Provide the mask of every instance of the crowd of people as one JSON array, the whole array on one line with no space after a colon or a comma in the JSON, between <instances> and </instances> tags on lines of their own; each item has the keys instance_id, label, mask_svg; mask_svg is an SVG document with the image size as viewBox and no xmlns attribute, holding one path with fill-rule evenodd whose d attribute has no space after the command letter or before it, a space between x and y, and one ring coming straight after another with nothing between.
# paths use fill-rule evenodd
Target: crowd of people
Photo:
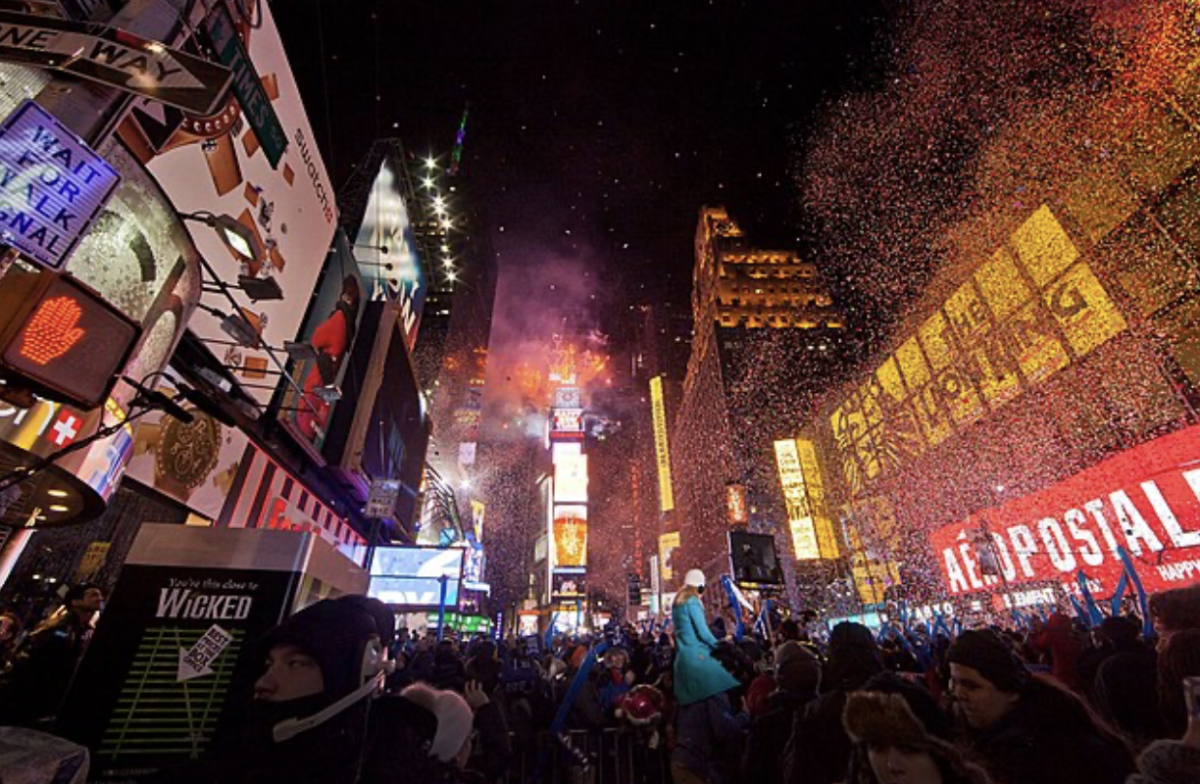
<instances>
[{"instance_id":1,"label":"crowd of people","mask_svg":"<svg viewBox=\"0 0 1200 784\"><path fill-rule=\"evenodd\" d=\"M324 600L294 614L256 643L261 669L245 702L219 730L203 757L157 773L150 781L189 784L580 781L603 784L586 749L573 747L570 738L591 733L620 733L636 746L634 769L620 781L686 784L1122 784L1196 784L1200 775L1200 586L1150 596L1151 625L1131 614L1105 618L1099 623L1059 611L1033 618L1018 631L998 626L964 629L892 620L877 631L850 621L829 627L784 614L774 623L729 634L704 608L705 576L692 569L674 602L669 623L615 623L593 636L547 635L503 639L409 634L382 603L359 595ZM53 716L102 595L90 585L68 591L63 608L2 652L8 662L0 679L0 723L53 729Z\"/></svg>"}]
</instances>

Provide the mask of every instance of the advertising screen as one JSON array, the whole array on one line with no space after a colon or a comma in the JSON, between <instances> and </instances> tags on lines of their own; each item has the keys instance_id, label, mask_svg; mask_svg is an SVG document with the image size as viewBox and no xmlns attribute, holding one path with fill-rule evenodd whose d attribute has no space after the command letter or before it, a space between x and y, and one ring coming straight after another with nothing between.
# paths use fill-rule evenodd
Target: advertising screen
<instances>
[{"instance_id":1,"label":"advertising screen","mask_svg":"<svg viewBox=\"0 0 1200 784\"><path fill-rule=\"evenodd\" d=\"M389 156L384 158L371 189L365 209L354 240L355 252L368 272L368 299L393 301L399 305L405 343L411 351L415 343L424 304L427 286L426 277L413 235L405 192L403 163Z\"/></svg>"},{"instance_id":2,"label":"advertising screen","mask_svg":"<svg viewBox=\"0 0 1200 784\"><path fill-rule=\"evenodd\" d=\"M198 249L221 280L236 283L239 276L275 279L283 299L243 303L242 314L261 333L264 344L276 347L296 338L337 224L334 194L269 7L260 3L256 26L234 25L249 62L240 61L241 79L212 117L195 117L148 99L137 99L118 130L119 137L149 170L179 213L206 212L235 219L250 237L231 242L228 235L196 222L189 227ZM264 404L272 398L278 377L267 372L276 369L264 350L214 344L214 350L247 386L245 392ZM227 12L219 5L195 34L195 45L232 54ZM199 313L187 326L201 339L229 340L216 316ZM268 101L271 112L243 104L243 100ZM231 305L212 303L228 315Z\"/></svg>"},{"instance_id":3,"label":"advertising screen","mask_svg":"<svg viewBox=\"0 0 1200 784\"><path fill-rule=\"evenodd\" d=\"M1040 581L1058 581L1069 590L1077 592L1076 573L1082 569L1092 584L1092 592L1099 596L1112 595L1123 569L1115 549L1122 545L1129 554L1147 591L1158 591L1200 582L1200 426L1193 426L1120 453L1060 483L933 532L930 538L948 591L953 595Z\"/></svg>"},{"instance_id":4,"label":"advertising screen","mask_svg":"<svg viewBox=\"0 0 1200 784\"><path fill-rule=\"evenodd\" d=\"M333 409L338 402L318 393L320 388L342 390L347 372L349 356L362 319L364 299L364 281L345 234L339 230L328 256L305 323L297 341L311 346L317 356L293 362L291 373L303 391L303 397L289 386L285 387L280 419L295 439L314 454L320 453Z\"/></svg>"},{"instance_id":5,"label":"advertising screen","mask_svg":"<svg viewBox=\"0 0 1200 784\"><path fill-rule=\"evenodd\" d=\"M411 359L401 334L398 318L399 310L393 303L373 301L366 304L359 334L351 353L341 401L333 411L323 451L324 456L356 489L362 500L366 501L369 482L375 479L398 479L402 483L394 518L406 525L415 521L416 503L428 445L430 424L424 408Z\"/></svg>"},{"instance_id":6,"label":"advertising screen","mask_svg":"<svg viewBox=\"0 0 1200 784\"><path fill-rule=\"evenodd\" d=\"M776 553L774 537L769 534L756 534L743 531L729 531L729 542L734 580L740 583L749 583L779 585L783 583L783 573Z\"/></svg>"},{"instance_id":7,"label":"advertising screen","mask_svg":"<svg viewBox=\"0 0 1200 784\"><path fill-rule=\"evenodd\" d=\"M218 461L210 470L198 499L211 499L217 490L225 488L226 500L216 520L218 525L232 527L314 531L355 563L363 563L367 542L346 521L294 476L251 442L240 452L241 458L230 466ZM171 456L172 443L186 443L185 438L168 433L161 434L160 455L165 444ZM185 449L176 460L186 468L188 454ZM224 461L228 452L224 447L219 454L219 460ZM245 434L235 430L241 437L240 442L245 443ZM232 436L234 443L239 443L237 436Z\"/></svg>"},{"instance_id":8,"label":"advertising screen","mask_svg":"<svg viewBox=\"0 0 1200 784\"><path fill-rule=\"evenodd\" d=\"M554 503L586 503L588 499L588 459L586 455L580 454L566 454L560 455L556 453L554 459L555 472L554 487Z\"/></svg>"},{"instance_id":9,"label":"advertising screen","mask_svg":"<svg viewBox=\"0 0 1200 784\"><path fill-rule=\"evenodd\" d=\"M185 409L192 415L192 422L185 423L159 412L153 412L138 421L134 434L133 454L128 469L128 476L168 496L207 518L215 521L230 496L239 467L247 451L249 437L241 429L224 425L192 405L184 405ZM154 385L156 389L169 397L175 397L179 393L166 377L160 376Z\"/></svg>"},{"instance_id":10,"label":"advertising screen","mask_svg":"<svg viewBox=\"0 0 1200 784\"><path fill-rule=\"evenodd\" d=\"M679 532L671 532L660 535L659 540L659 572L663 582L672 580L674 575L673 562L673 552L681 546L681 536Z\"/></svg>"},{"instance_id":11,"label":"advertising screen","mask_svg":"<svg viewBox=\"0 0 1200 784\"><path fill-rule=\"evenodd\" d=\"M662 378L657 376L649 380L652 410L652 421L655 444L656 459L658 471L660 508L664 512L674 510L665 406L663 391Z\"/></svg>"},{"instance_id":12,"label":"advertising screen","mask_svg":"<svg viewBox=\"0 0 1200 784\"><path fill-rule=\"evenodd\" d=\"M559 505L554 505L552 569L587 567L587 545L588 521L586 505Z\"/></svg>"},{"instance_id":13,"label":"advertising screen","mask_svg":"<svg viewBox=\"0 0 1200 784\"><path fill-rule=\"evenodd\" d=\"M774 444L778 468L795 556L799 560L812 560L821 558L821 552L801 466L797 443L794 439L777 440Z\"/></svg>"},{"instance_id":14,"label":"advertising screen","mask_svg":"<svg viewBox=\"0 0 1200 784\"><path fill-rule=\"evenodd\" d=\"M465 552L463 548L380 547L375 550L370 569L370 586L367 594L388 604L413 609L429 609L439 607L441 592L441 577L446 576L446 606L457 605Z\"/></svg>"},{"instance_id":15,"label":"advertising screen","mask_svg":"<svg viewBox=\"0 0 1200 784\"><path fill-rule=\"evenodd\" d=\"M555 601L582 598L586 595L585 575L581 574L565 573L555 573L553 577L552 590L552 599Z\"/></svg>"},{"instance_id":16,"label":"advertising screen","mask_svg":"<svg viewBox=\"0 0 1200 784\"><path fill-rule=\"evenodd\" d=\"M749 517L748 503L745 485L738 483L726 484L726 501L728 521L731 526L744 526L748 523Z\"/></svg>"}]
</instances>

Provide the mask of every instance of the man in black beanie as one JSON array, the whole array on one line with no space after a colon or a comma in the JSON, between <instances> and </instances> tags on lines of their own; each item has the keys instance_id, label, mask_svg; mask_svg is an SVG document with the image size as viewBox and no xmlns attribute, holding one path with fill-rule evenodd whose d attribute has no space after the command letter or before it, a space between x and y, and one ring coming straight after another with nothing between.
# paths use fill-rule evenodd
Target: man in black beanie
<instances>
[{"instance_id":1,"label":"man in black beanie","mask_svg":"<svg viewBox=\"0 0 1200 784\"><path fill-rule=\"evenodd\" d=\"M971 750L995 781L1033 784L1122 784L1133 767L1132 755L1122 739L1102 723L1079 698L1050 677L1031 674L1007 643L995 631L963 631L948 651L956 709L971 731Z\"/></svg>"},{"instance_id":2,"label":"man in black beanie","mask_svg":"<svg viewBox=\"0 0 1200 784\"><path fill-rule=\"evenodd\" d=\"M1020 690L1029 682L1030 674L1018 657L998 635L989 630L969 630L963 632L951 647L949 657L954 693L958 708L968 725L975 729L989 729L1018 704Z\"/></svg>"},{"instance_id":3,"label":"man in black beanie","mask_svg":"<svg viewBox=\"0 0 1200 784\"><path fill-rule=\"evenodd\" d=\"M263 636L255 648L263 665L240 726L231 731L207 759L155 779L163 784L345 784L358 781L370 743L371 700L382 685L378 674L387 672L386 641L390 639L390 612L374 599L350 596L323 600L292 615Z\"/></svg>"}]
</instances>

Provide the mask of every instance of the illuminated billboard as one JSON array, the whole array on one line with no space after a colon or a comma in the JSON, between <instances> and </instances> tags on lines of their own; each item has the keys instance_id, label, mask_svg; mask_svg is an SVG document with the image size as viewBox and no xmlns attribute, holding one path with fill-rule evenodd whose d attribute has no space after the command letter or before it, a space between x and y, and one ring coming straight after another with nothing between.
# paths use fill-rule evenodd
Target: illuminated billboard
<instances>
[{"instance_id":1,"label":"illuminated billboard","mask_svg":"<svg viewBox=\"0 0 1200 784\"><path fill-rule=\"evenodd\" d=\"M571 409L553 408L551 414L550 430L552 439L556 434L569 434L573 436L581 436L584 431L583 409Z\"/></svg>"},{"instance_id":2,"label":"illuminated billboard","mask_svg":"<svg viewBox=\"0 0 1200 784\"><path fill-rule=\"evenodd\" d=\"M486 510L486 505L480 501L473 499L470 502L472 514L472 524L474 536L477 542L483 542L484 525Z\"/></svg>"},{"instance_id":3,"label":"illuminated billboard","mask_svg":"<svg viewBox=\"0 0 1200 784\"><path fill-rule=\"evenodd\" d=\"M323 450L324 457L353 488L356 495L363 503L367 500L370 481L377 479L399 479L402 485L394 519L406 528L414 522L417 514L416 501L422 479L431 426L417 382L412 361L403 339L399 307L393 303L373 301L366 303L359 334L348 357L348 371L341 401L333 411Z\"/></svg>"},{"instance_id":4,"label":"illuminated billboard","mask_svg":"<svg viewBox=\"0 0 1200 784\"><path fill-rule=\"evenodd\" d=\"M354 241L356 255L369 273L368 299L392 301L400 307L403 339L411 352L414 347L426 296L427 280L410 224L409 209L405 199L404 163L388 154L383 159L371 189Z\"/></svg>"},{"instance_id":5,"label":"illuminated billboard","mask_svg":"<svg viewBox=\"0 0 1200 784\"><path fill-rule=\"evenodd\" d=\"M1076 593L1076 574L1081 569L1093 583L1092 592L1102 597L1113 593L1123 569L1115 550L1122 545L1130 555L1147 590L1159 591L1200 582L1200 447L1200 426L1193 426L1120 453L1057 484L931 533L931 542L948 591L954 595L986 590L1001 585L1056 581Z\"/></svg>"},{"instance_id":6,"label":"illuminated billboard","mask_svg":"<svg viewBox=\"0 0 1200 784\"><path fill-rule=\"evenodd\" d=\"M862 491L870 481L890 471L1039 384L1126 329L1125 320L1051 209L1043 204L1011 234L1008 245L998 249L877 368L876 372L839 404L829 417L842 475L853 494Z\"/></svg>"},{"instance_id":7,"label":"illuminated billboard","mask_svg":"<svg viewBox=\"0 0 1200 784\"><path fill-rule=\"evenodd\" d=\"M813 560L821 557L814 520L810 508L796 441L792 439L785 439L774 442L777 463L795 556L799 560Z\"/></svg>"},{"instance_id":8,"label":"illuminated billboard","mask_svg":"<svg viewBox=\"0 0 1200 784\"><path fill-rule=\"evenodd\" d=\"M734 527L747 525L749 520L749 510L746 489L743 484L732 483L726 485L726 502L728 521Z\"/></svg>"},{"instance_id":9,"label":"illuminated billboard","mask_svg":"<svg viewBox=\"0 0 1200 784\"><path fill-rule=\"evenodd\" d=\"M118 128L118 137L147 167L179 213L205 212L234 218L250 235L250 242L231 243L227 234L194 223L191 232L197 248L222 281L236 282L239 276L274 279L283 293L282 300L262 300L245 306L242 313L261 334L264 345L277 346L296 338L338 220L333 191L269 7L263 4L256 13L256 24L235 26L249 58L262 90L232 90L217 112L207 117L192 116L149 99L135 99L128 115ZM269 402L277 385L276 369L264 350L229 345L220 349L220 357L246 385L246 393L263 404ZM190 320L187 327L203 340L229 341L217 317L205 313ZM268 100L283 137L259 138L266 126L256 121L267 114L260 107L241 104L248 95ZM191 44L202 50L213 45L204 31L217 21L214 16L194 33ZM224 6L216 5L211 14L225 16Z\"/></svg>"},{"instance_id":10,"label":"illuminated billboard","mask_svg":"<svg viewBox=\"0 0 1200 784\"><path fill-rule=\"evenodd\" d=\"M291 371L303 393L303 398L290 386L285 387L280 419L292 436L314 454L319 455L328 429L331 413L337 402L319 393L320 388L343 388L348 366L347 362L362 320L364 281L345 234L339 230L326 261L320 282L309 306L309 314L298 341L309 344L317 355L313 358L295 361Z\"/></svg>"},{"instance_id":11,"label":"illuminated billboard","mask_svg":"<svg viewBox=\"0 0 1200 784\"><path fill-rule=\"evenodd\" d=\"M556 452L554 458L554 500L556 504L569 503L577 503L586 504L588 499L588 459L586 455L580 454L560 454Z\"/></svg>"},{"instance_id":12,"label":"illuminated billboard","mask_svg":"<svg viewBox=\"0 0 1200 784\"><path fill-rule=\"evenodd\" d=\"M586 596L586 587L585 576L581 574L563 573L558 573L553 575L551 591L551 597L553 601L581 599Z\"/></svg>"},{"instance_id":13,"label":"illuminated billboard","mask_svg":"<svg viewBox=\"0 0 1200 784\"><path fill-rule=\"evenodd\" d=\"M662 376L655 376L649 380L652 410L652 418L659 485L660 510L664 512L672 511L674 507L668 443L667 424L663 391Z\"/></svg>"},{"instance_id":14,"label":"illuminated billboard","mask_svg":"<svg viewBox=\"0 0 1200 784\"><path fill-rule=\"evenodd\" d=\"M659 536L659 573L663 581L668 581L672 579L674 574L673 554L681 545L681 537L679 532L670 532Z\"/></svg>"},{"instance_id":15,"label":"illuminated billboard","mask_svg":"<svg viewBox=\"0 0 1200 784\"><path fill-rule=\"evenodd\" d=\"M217 526L313 531L357 564L361 563L366 550L366 541L350 524L297 477L252 443L244 449L239 460L231 465L223 464L230 450L224 448L203 465L207 475L198 470L189 471L193 461L209 460L206 453L209 446L189 440L197 438L195 433L174 434L165 428L156 454L170 464L160 475L156 468L155 480L171 487L181 474L190 478L199 473L206 480L186 502L198 504L201 500L212 498L215 492L208 487L225 490L225 502L216 520ZM244 434L237 432L226 437L234 444L246 443Z\"/></svg>"},{"instance_id":16,"label":"illuminated billboard","mask_svg":"<svg viewBox=\"0 0 1200 784\"><path fill-rule=\"evenodd\" d=\"M369 595L387 604L414 610L438 608L441 602L442 578L446 578L445 606L453 608L457 605L465 552L462 548L385 547L376 548L371 562Z\"/></svg>"},{"instance_id":17,"label":"illuminated billboard","mask_svg":"<svg viewBox=\"0 0 1200 784\"><path fill-rule=\"evenodd\" d=\"M552 569L573 568L583 568L587 566L587 544L588 522L587 506L581 504L561 505L555 504L554 509L554 518L552 524Z\"/></svg>"},{"instance_id":18,"label":"illuminated billboard","mask_svg":"<svg viewBox=\"0 0 1200 784\"><path fill-rule=\"evenodd\" d=\"M131 460L128 467L128 476L166 495L208 519L217 519L231 494L240 464L246 455L249 438L243 430L225 425L190 405L183 405L193 418L187 424L160 412L153 412L137 421ZM178 389L161 375L154 383L154 388L168 397L176 397ZM167 370L176 376L178 371Z\"/></svg>"},{"instance_id":19,"label":"illuminated billboard","mask_svg":"<svg viewBox=\"0 0 1200 784\"><path fill-rule=\"evenodd\" d=\"M813 519L814 528L822 558L836 558L839 554L836 533L827 508L825 487L818 464L815 443L808 439L795 439L805 491L808 499L808 507Z\"/></svg>"}]
</instances>

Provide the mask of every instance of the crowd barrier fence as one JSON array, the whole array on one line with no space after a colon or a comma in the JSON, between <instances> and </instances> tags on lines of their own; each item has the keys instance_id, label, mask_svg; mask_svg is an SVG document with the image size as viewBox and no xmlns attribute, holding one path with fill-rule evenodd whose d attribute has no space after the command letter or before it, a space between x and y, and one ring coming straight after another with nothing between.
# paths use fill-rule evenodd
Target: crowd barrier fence
<instances>
[{"instance_id":1,"label":"crowd barrier fence","mask_svg":"<svg viewBox=\"0 0 1200 784\"><path fill-rule=\"evenodd\" d=\"M576 730L565 733L561 739L543 732L535 738L522 743L514 739L514 759L506 776L500 780L504 784L671 784L670 760L661 731L657 748L651 748L648 734L627 728L607 728L600 730ZM543 770L537 769L544 755L545 761Z\"/></svg>"}]
</instances>

